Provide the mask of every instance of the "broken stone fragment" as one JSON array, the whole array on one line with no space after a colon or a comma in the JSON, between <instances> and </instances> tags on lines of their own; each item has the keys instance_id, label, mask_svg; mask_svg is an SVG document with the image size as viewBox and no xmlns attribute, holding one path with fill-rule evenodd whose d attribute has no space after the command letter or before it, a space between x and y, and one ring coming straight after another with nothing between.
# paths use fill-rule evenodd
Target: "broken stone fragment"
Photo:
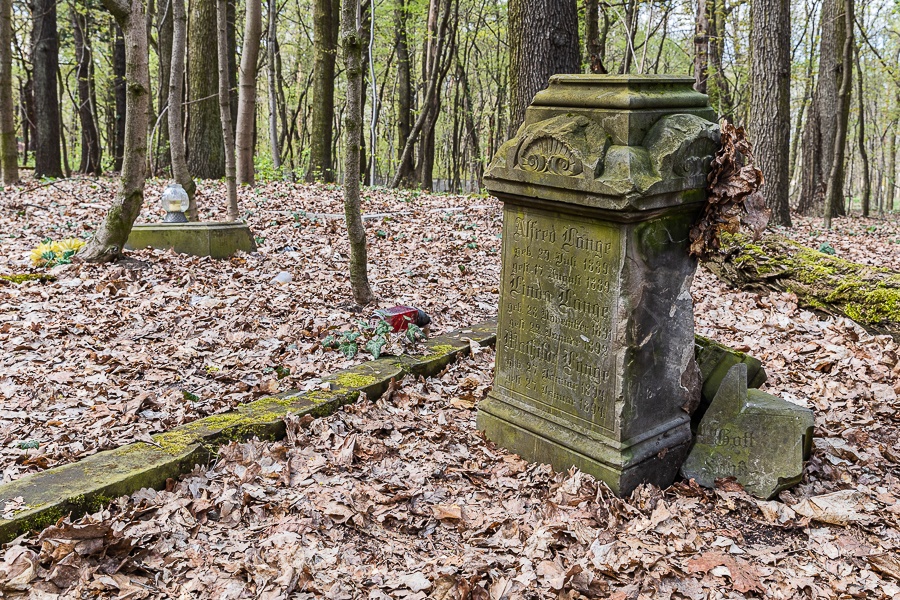
<instances>
[{"instance_id":1,"label":"broken stone fragment","mask_svg":"<svg viewBox=\"0 0 900 600\"><path fill-rule=\"evenodd\" d=\"M682 477L694 479L704 487L714 487L716 479L733 476L750 493L760 498L768 499L800 482L802 476L803 462L810 456L814 419L812 411L756 389L747 389L747 363L738 363L730 368L699 425L694 443L681 469Z\"/></svg>"}]
</instances>

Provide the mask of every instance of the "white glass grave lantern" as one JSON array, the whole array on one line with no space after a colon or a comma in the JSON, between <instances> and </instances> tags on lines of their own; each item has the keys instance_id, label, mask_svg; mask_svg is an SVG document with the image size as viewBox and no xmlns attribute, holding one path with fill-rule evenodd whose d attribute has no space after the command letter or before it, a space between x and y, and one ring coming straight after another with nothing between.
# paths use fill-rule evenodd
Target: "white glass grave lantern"
<instances>
[{"instance_id":1,"label":"white glass grave lantern","mask_svg":"<svg viewBox=\"0 0 900 600\"><path fill-rule=\"evenodd\" d=\"M167 212L162 222L171 223L186 223L188 220L185 214L189 207L189 201L188 194L180 184L176 183L172 183L165 188L161 197L161 206Z\"/></svg>"}]
</instances>

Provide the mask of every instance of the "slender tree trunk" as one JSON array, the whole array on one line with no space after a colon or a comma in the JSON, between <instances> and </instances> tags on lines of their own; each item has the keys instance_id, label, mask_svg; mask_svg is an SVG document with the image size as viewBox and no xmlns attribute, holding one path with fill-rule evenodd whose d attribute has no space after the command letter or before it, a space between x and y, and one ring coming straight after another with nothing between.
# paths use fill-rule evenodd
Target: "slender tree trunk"
<instances>
[{"instance_id":1,"label":"slender tree trunk","mask_svg":"<svg viewBox=\"0 0 900 600\"><path fill-rule=\"evenodd\" d=\"M435 96L442 80L442 70L438 68L425 71L430 75L427 79L427 90L418 116L408 137L405 141L399 164L403 165L405 161L410 159L414 146L420 135L425 130L433 132L433 123L436 118L433 112L441 103L435 101ZM444 17L441 21L442 25L438 27L436 39L433 43L434 50L428 50L425 54L426 58L433 53L438 56L442 56L447 36L450 4L450 0L445 0L445 10ZM430 188L430 167L424 166L429 162L433 166L433 138L430 145L431 151L431 158L419 156L416 170L420 183L424 178L422 174L427 173L429 178L428 184ZM399 186L401 181L401 174L399 168L391 182L391 187L395 188ZM428 142L422 145L425 150L429 149ZM446 72L446 66L443 71L444 76Z\"/></svg>"},{"instance_id":2,"label":"slender tree trunk","mask_svg":"<svg viewBox=\"0 0 900 600\"><path fill-rule=\"evenodd\" d=\"M169 97L168 93L171 77L171 65L173 38L173 17L174 11L173 4L174 0L158 0L156 19L158 68L157 103L157 114L161 115L163 111L167 109ZM158 170L165 170L170 164L169 158L172 152L166 147L169 143L170 131L168 118L162 118L156 134L153 162Z\"/></svg>"},{"instance_id":3,"label":"slender tree trunk","mask_svg":"<svg viewBox=\"0 0 900 600\"><path fill-rule=\"evenodd\" d=\"M750 131L754 144L754 157L765 178L761 191L772 214L771 223L789 227L791 223L788 194L789 190L790 102L790 0L755 0L751 5L751 87Z\"/></svg>"},{"instance_id":4,"label":"slender tree trunk","mask_svg":"<svg viewBox=\"0 0 900 600\"><path fill-rule=\"evenodd\" d=\"M799 109L796 118L791 138L790 161L789 181L793 182L795 173L798 156L799 143L802 136L802 128L804 115L810 102L813 89L814 78L812 71L812 57L810 56L807 63L806 76L804 83L804 90Z\"/></svg>"},{"instance_id":5,"label":"slender tree trunk","mask_svg":"<svg viewBox=\"0 0 900 600\"><path fill-rule=\"evenodd\" d=\"M402 161L398 168L402 186L409 186L414 167L414 160L413 153L408 153L404 161L403 153L405 142L409 139L412 126L412 92L411 67L407 31L408 11L407 0L398 0L395 10L396 42L395 43L398 60L397 107L398 112L397 116L398 152L398 160Z\"/></svg>"},{"instance_id":6,"label":"slender tree trunk","mask_svg":"<svg viewBox=\"0 0 900 600\"><path fill-rule=\"evenodd\" d=\"M246 0L246 14L239 79L239 105L236 131L237 177L240 184L254 185L254 136L256 109L256 83L261 31L261 0Z\"/></svg>"},{"instance_id":7,"label":"slender tree trunk","mask_svg":"<svg viewBox=\"0 0 900 600\"><path fill-rule=\"evenodd\" d=\"M843 179L842 175L847 137L847 130L849 118L849 106L852 76L854 18L853 13L853 0L846 0L844 6L844 22L845 26L842 57L841 82L838 92L838 105L844 108L837 115L833 146L834 153L827 182L825 200L824 223L825 229L830 229L832 215L844 214L842 198L843 194Z\"/></svg>"},{"instance_id":8,"label":"slender tree trunk","mask_svg":"<svg viewBox=\"0 0 900 600\"><path fill-rule=\"evenodd\" d=\"M81 11L73 6L71 13L75 45L76 63L77 93L78 104L77 108L81 129L81 157L78 171L82 173L100 175L102 171L101 162L101 147L95 114L96 98L94 88L94 76L93 55L89 33L88 10Z\"/></svg>"},{"instance_id":9,"label":"slender tree trunk","mask_svg":"<svg viewBox=\"0 0 900 600\"><path fill-rule=\"evenodd\" d=\"M309 182L319 179L329 182L334 180L332 160L332 132L334 116L334 88L339 0L315 0L313 17L314 21L314 49L315 59L313 89L313 99L309 163L305 179Z\"/></svg>"},{"instance_id":10,"label":"slender tree trunk","mask_svg":"<svg viewBox=\"0 0 900 600\"><path fill-rule=\"evenodd\" d=\"M709 60L711 64L715 83L715 100L718 104L720 116L729 122L733 122L735 105L728 80L725 75L722 59L724 53L725 35L725 13L724 0L712 0L713 11L711 15L712 19L710 26Z\"/></svg>"},{"instance_id":11,"label":"slender tree trunk","mask_svg":"<svg viewBox=\"0 0 900 600\"><path fill-rule=\"evenodd\" d=\"M451 32L450 19L453 0L432 0L429 22L429 34L423 55L423 65L425 65L425 81L434 81L436 89L442 89L451 61L448 57L454 53L455 39ZM433 174L435 158L435 148L436 126L441 107L441 95L436 93L427 98L427 102L421 109L425 116L419 137L419 149L415 171L415 178L420 189L433 190Z\"/></svg>"},{"instance_id":12,"label":"slender tree trunk","mask_svg":"<svg viewBox=\"0 0 900 600\"><path fill-rule=\"evenodd\" d=\"M363 113L362 96L363 80L362 55L367 39L362 30L360 0L344 0L341 10L341 33L344 63L347 76L347 108L345 114L344 189L345 218L350 244L350 280L354 301L360 305L370 304L375 299L367 278L367 256L365 231L361 216L360 201L360 150L362 139Z\"/></svg>"},{"instance_id":13,"label":"slender tree trunk","mask_svg":"<svg viewBox=\"0 0 900 600\"><path fill-rule=\"evenodd\" d=\"M837 150L835 145L838 123L849 110L849 97L841 98L839 92L842 81L844 44L846 36L844 0L824 0L821 12L821 28L818 77L815 93L808 109L808 114L803 133L801 183L797 209L803 215L821 215L825 205L827 183ZM843 187L843 171L839 168L836 173L835 188L839 194ZM834 207L835 212L830 216L838 216L844 213L842 202L837 202Z\"/></svg>"},{"instance_id":14,"label":"slender tree trunk","mask_svg":"<svg viewBox=\"0 0 900 600\"><path fill-rule=\"evenodd\" d=\"M625 43L626 45L620 70L620 74L625 74L630 73L634 57L635 49L635 40L637 25L637 19L639 8L635 0L625 0L625 16L624 21L626 30Z\"/></svg>"},{"instance_id":15,"label":"slender tree trunk","mask_svg":"<svg viewBox=\"0 0 900 600\"><path fill-rule=\"evenodd\" d=\"M238 78L237 43L237 4L238 0L228 0L227 5L227 27L226 31L227 47L229 99L231 116L232 132L236 135L236 126L237 122L239 101Z\"/></svg>"},{"instance_id":16,"label":"slender tree trunk","mask_svg":"<svg viewBox=\"0 0 900 600\"><path fill-rule=\"evenodd\" d=\"M585 5L586 53L586 61L592 74L605 74L608 72L604 64L605 56L605 43L606 31L608 31L608 17L604 8L603 12L604 22L604 28L601 37L601 30L599 22L599 0L587 0Z\"/></svg>"},{"instance_id":17,"label":"slender tree trunk","mask_svg":"<svg viewBox=\"0 0 900 600\"><path fill-rule=\"evenodd\" d=\"M847 125L850 119L850 87L853 77L853 0L844 0L844 44L841 63L841 86L838 90L838 104L837 125L834 131L834 153L828 178L828 184L825 190L825 229L831 229L831 216L844 214L842 201L844 189L844 151L847 145Z\"/></svg>"},{"instance_id":18,"label":"slender tree trunk","mask_svg":"<svg viewBox=\"0 0 900 600\"><path fill-rule=\"evenodd\" d=\"M219 179L225 175L225 147L222 133L221 114L218 101L219 87L217 40L217 17L216 0L191 0L187 39L188 49L187 63L188 71L188 122L186 142L187 159L191 174L200 179Z\"/></svg>"},{"instance_id":19,"label":"slender tree trunk","mask_svg":"<svg viewBox=\"0 0 900 600\"><path fill-rule=\"evenodd\" d=\"M862 178L862 196L861 200L863 217L868 217L870 213L871 189L871 178L869 158L866 146L865 131L865 110L863 96L863 75L860 63L859 52L859 47L857 46L855 51L856 67L858 76L857 85L857 95L859 116L858 117L858 146L861 160Z\"/></svg>"},{"instance_id":20,"label":"slender tree trunk","mask_svg":"<svg viewBox=\"0 0 900 600\"><path fill-rule=\"evenodd\" d=\"M524 120L525 111L536 93L547 87L551 75L562 73L578 73L580 69L580 54L578 36L577 0L510 0L508 9L510 116L508 134L511 138Z\"/></svg>"},{"instance_id":21,"label":"slender tree trunk","mask_svg":"<svg viewBox=\"0 0 900 600\"><path fill-rule=\"evenodd\" d=\"M126 73L127 67L125 39L121 28L117 23L114 27L115 38L113 64L114 70L115 119L114 171L122 171L123 165L126 137L127 107Z\"/></svg>"},{"instance_id":22,"label":"slender tree trunk","mask_svg":"<svg viewBox=\"0 0 900 600\"><path fill-rule=\"evenodd\" d=\"M694 44L695 48L694 57L694 79L695 77L694 89L699 92L706 94L708 90L709 48L709 35L710 27L709 16L710 0L698 0L695 24L695 31Z\"/></svg>"},{"instance_id":23,"label":"slender tree trunk","mask_svg":"<svg viewBox=\"0 0 900 600\"><path fill-rule=\"evenodd\" d=\"M29 152L33 152L33 143L36 138L35 114L33 81L32 72L26 69L26 80L21 86L20 94L21 114L21 121L23 125L23 135L25 146L23 157L23 162L27 164Z\"/></svg>"},{"instance_id":24,"label":"slender tree trunk","mask_svg":"<svg viewBox=\"0 0 900 600\"><path fill-rule=\"evenodd\" d=\"M470 152L471 171L479 188L481 186L484 168L481 158L480 145L478 135L478 131L474 119L475 108L472 103L472 95L468 77L465 69L462 64L458 64L458 77L462 86L463 96L463 107L465 114L465 126Z\"/></svg>"},{"instance_id":25,"label":"slender tree trunk","mask_svg":"<svg viewBox=\"0 0 900 600\"><path fill-rule=\"evenodd\" d=\"M228 71L229 67L228 58L228 0L217 0L217 40L219 104L220 109L221 129L224 142L225 172L227 203L226 220L230 222L238 221L238 217L234 134L232 129L230 93Z\"/></svg>"},{"instance_id":26,"label":"slender tree trunk","mask_svg":"<svg viewBox=\"0 0 900 600\"><path fill-rule=\"evenodd\" d=\"M268 0L267 17L268 15L267 40L266 46L267 54L267 64L268 104L269 116L268 120L270 149L272 155L273 165L276 170L281 169L281 149L279 137L278 120L279 113L277 89L277 71L276 67L277 55L277 0Z\"/></svg>"},{"instance_id":27,"label":"slender tree trunk","mask_svg":"<svg viewBox=\"0 0 900 600\"><path fill-rule=\"evenodd\" d=\"M170 0L172 11L172 47L170 77L168 83L168 129L170 133L170 153L173 175L176 182L183 186L189 197L189 208L187 214L190 220L197 220L197 209L195 197L196 185L190 174L187 163L184 142L183 112L182 108L184 69L186 46L187 19L185 9L185 0Z\"/></svg>"},{"instance_id":28,"label":"slender tree trunk","mask_svg":"<svg viewBox=\"0 0 900 600\"><path fill-rule=\"evenodd\" d=\"M888 153L887 176L887 190L885 194L884 210L890 212L894 210L894 197L897 193L897 123L896 120L888 133Z\"/></svg>"},{"instance_id":29,"label":"slender tree trunk","mask_svg":"<svg viewBox=\"0 0 900 600\"><path fill-rule=\"evenodd\" d=\"M105 7L113 14L124 33L126 53L127 102L125 132L125 149L119 188L114 202L105 219L79 256L83 260L97 262L113 260L119 256L143 203L150 101L150 87L147 33L143 0L102 0Z\"/></svg>"},{"instance_id":30,"label":"slender tree trunk","mask_svg":"<svg viewBox=\"0 0 900 600\"><path fill-rule=\"evenodd\" d=\"M34 0L32 6L33 21L32 38L32 56L34 75L34 90L36 121L35 166L34 173L35 177L62 177L61 151L60 113L57 83L58 65L57 0Z\"/></svg>"},{"instance_id":31,"label":"slender tree trunk","mask_svg":"<svg viewBox=\"0 0 900 600\"><path fill-rule=\"evenodd\" d=\"M13 98L12 79L12 0L0 0L0 169L4 185L11 185L19 182L18 165L18 152L15 123L15 110ZM27 123L23 123L23 131L27 129Z\"/></svg>"},{"instance_id":32,"label":"slender tree trunk","mask_svg":"<svg viewBox=\"0 0 900 600\"><path fill-rule=\"evenodd\" d=\"M62 109L59 112L59 126L61 151L63 163L63 172L65 177L71 177L71 170L68 158L68 146L65 134L65 126ZM57 87L59 94L57 101L57 106L62 106L64 101L64 90L66 90L62 76L61 69L57 68Z\"/></svg>"}]
</instances>

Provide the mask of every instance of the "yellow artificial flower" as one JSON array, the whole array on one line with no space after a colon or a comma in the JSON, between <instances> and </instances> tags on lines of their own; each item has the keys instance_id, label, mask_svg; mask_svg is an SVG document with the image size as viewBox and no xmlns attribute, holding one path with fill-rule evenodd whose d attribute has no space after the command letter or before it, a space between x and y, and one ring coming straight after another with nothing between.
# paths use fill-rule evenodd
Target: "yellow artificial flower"
<instances>
[{"instance_id":1,"label":"yellow artificial flower","mask_svg":"<svg viewBox=\"0 0 900 600\"><path fill-rule=\"evenodd\" d=\"M51 246L52 250L58 254L61 255L68 251L72 251L76 252L85 245L84 241L78 238L69 238L53 242Z\"/></svg>"},{"instance_id":2,"label":"yellow artificial flower","mask_svg":"<svg viewBox=\"0 0 900 600\"><path fill-rule=\"evenodd\" d=\"M30 257L32 262L36 267L44 264L47 262L43 255L49 252L54 252L53 248L51 243L46 243L46 242L39 245L31 251Z\"/></svg>"}]
</instances>

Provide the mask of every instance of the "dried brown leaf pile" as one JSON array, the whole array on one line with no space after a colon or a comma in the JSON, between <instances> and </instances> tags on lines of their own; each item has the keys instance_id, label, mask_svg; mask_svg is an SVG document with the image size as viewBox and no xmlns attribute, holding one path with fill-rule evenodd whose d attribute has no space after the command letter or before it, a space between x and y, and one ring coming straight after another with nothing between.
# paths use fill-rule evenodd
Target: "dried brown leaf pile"
<instances>
[{"instance_id":1,"label":"dried brown leaf pile","mask_svg":"<svg viewBox=\"0 0 900 600\"><path fill-rule=\"evenodd\" d=\"M701 269L693 285L697 331L762 358L770 376L767 391L815 408L817 441L802 484L773 502L755 502L730 483L711 493L683 483L664 491L643 488L629 500L617 500L583 473L555 474L484 443L474 430L474 407L490 384L490 350L430 381L406 383L386 400L351 407L306 429L292 426L293 440L280 444L251 443L224 448L219 464L199 469L164 492L144 491L76 524L64 522L5 550L5 596L154 598L205 597L290 597L453 598L900 598L900 401L900 349L890 337L869 335L852 322L801 311L792 295L735 292ZM340 213L340 192L323 187L274 184L243 192L253 231L264 238L260 253L222 263L142 250L126 265L61 267L53 284L0 285L0 370L2 466L8 479L288 387L301 387L348 363L318 345L328 330L351 322L341 222L310 213ZM386 303L416 303L435 316L437 329L451 329L495 314L499 237L498 205L488 199L370 192L364 211L396 213L367 221L376 288ZM26 271L26 253L45 237L70 237L98 219L115 188L107 180L56 183L23 196L8 192L0 200L4 232L0 272ZM896 268L900 261L900 227L895 219L839 219L828 233L806 218L786 234L816 249L827 241L844 259ZM287 287L269 282L280 270L294 275ZM18 448L19 441L40 439L39 449ZM290 377L278 380L275 366L290 366Z\"/></svg>"},{"instance_id":2,"label":"dried brown leaf pile","mask_svg":"<svg viewBox=\"0 0 900 600\"><path fill-rule=\"evenodd\" d=\"M473 406L490 388L493 354L487 349L435 378L404 384L376 403L362 402L332 416L303 425L293 422L285 443L250 442L223 447L217 464L197 469L165 492L144 490L76 523L64 521L6 550L2 585L7 596L15 598L17 589L34 598L80 597L117 598L398 598L409 599L596 598L637 599L900 597L897 575L898 530L897 479L879 466L883 486L891 486L894 511L863 491L847 490L784 503L755 501L732 484L712 492L681 483L664 492L645 486L623 501L583 473L556 474L545 466L527 463L484 441L475 431ZM836 485L811 468L807 485L825 489Z\"/></svg>"},{"instance_id":3,"label":"dried brown leaf pile","mask_svg":"<svg viewBox=\"0 0 900 600\"><path fill-rule=\"evenodd\" d=\"M742 229L756 240L765 229L769 219L769 213L759 189L763 182L762 172L754 166L751 144L743 128L723 121L721 128L721 146L714 157L708 178L707 201L700 219L690 232L690 253L701 258L718 249L722 233L736 233Z\"/></svg>"},{"instance_id":4,"label":"dried brown leaf pile","mask_svg":"<svg viewBox=\"0 0 900 600\"><path fill-rule=\"evenodd\" d=\"M4 481L128 442L281 390L314 385L318 378L351 364L340 353L322 348L322 338L372 313L352 313L341 191L333 186L273 183L241 191L246 217L259 242L259 252L221 262L149 250L130 253L134 260L112 265L64 265L51 270L56 282L0 283L0 467ZM363 211L376 217L365 221L369 237L370 279L382 305L413 304L433 317L432 333L458 328L492 316L496 311L499 270L499 203L493 199L368 190L363 200ZM45 238L83 237L97 226L116 191L113 179L78 179L0 193L0 275L33 271L27 254ZM139 221L160 221L158 201L164 181L149 182L145 206ZM223 185L217 182L200 182L200 207L223 203ZM282 270L292 276L287 284L272 281ZM223 211L207 210L200 218L217 220Z\"/></svg>"}]
</instances>

